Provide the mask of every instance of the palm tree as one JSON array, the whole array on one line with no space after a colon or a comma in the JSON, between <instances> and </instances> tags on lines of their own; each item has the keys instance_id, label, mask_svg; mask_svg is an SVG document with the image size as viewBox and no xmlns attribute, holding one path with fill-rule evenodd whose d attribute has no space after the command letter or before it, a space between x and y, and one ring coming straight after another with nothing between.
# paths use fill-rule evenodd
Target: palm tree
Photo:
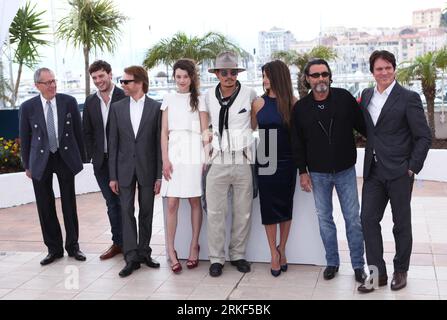
<instances>
[{"instance_id":1,"label":"palm tree","mask_svg":"<svg viewBox=\"0 0 447 320\"><path fill-rule=\"evenodd\" d=\"M120 26L127 18L116 9L112 0L68 0L71 10L68 16L64 17L58 22L57 33L58 38L68 40L73 42L74 47L81 47L83 51L85 66L85 91L86 95L90 95L90 81L88 72L89 64L89 56L92 49L113 52L116 47L117 43L116 39L120 32Z\"/></svg>"},{"instance_id":2,"label":"palm tree","mask_svg":"<svg viewBox=\"0 0 447 320\"><path fill-rule=\"evenodd\" d=\"M37 12L35 3L32 7L29 1L27 2L24 7L20 8L16 14L9 29L9 35L10 43L14 51L14 56L13 61L19 66L11 100L13 107L17 100L19 87L23 68L24 65L30 69L34 67L39 61L40 56L37 47L47 45L50 43L42 38L49 26L44 23L41 17L44 12L45 11Z\"/></svg>"},{"instance_id":3,"label":"palm tree","mask_svg":"<svg viewBox=\"0 0 447 320\"><path fill-rule=\"evenodd\" d=\"M176 60L183 58L189 58L195 60L198 65L202 64L205 61L214 60L218 53L224 50L232 50L236 52L244 58L249 57L249 53L248 53L232 42L222 34L214 32L209 32L202 37L194 36L191 37L182 32L178 32L171 38L166 38L161 40L148 50L142 65L149 69L159 64L164 64L172 67Z\"/></svg>"},{"instance_id":4,"label":"palm tree","mask_svg":"<svg viewBox=\"0 0 447 320\"><path fill-rule=\"evenodd\" d=\"M5 79L3 71L3 63L1 59L0 60L0 108L4 107L8 104L9 104L14 107L14 104L9 94L11 92L13 92L13 90L6 79Z\"/></svg>"},{"instance_id":5,"label":"palm tree","mask_svg":"<svg viewBox=\"0 0 447 320\"><path fill-rule=\"evenodd\" d=\"M329 61L335 59L337 55L334 49L324 46L319 45L315 47L309 51L304 53L298 53L292 50L286 51L277 51L272 54L272 58L281 60L289 66L293 65L298 68L297 90L298 90L300 99L304 97L308 94L308 90L304 83L305 77L304 73L304 69L307 63L311 60L315 58L321 58Z\"/></svg>"},{"instance_id":6,"label":"palm tree","mask_svg":"<svg viewBox=\"0 0 447 320\"><path fill-rule=\"evenodd\" d=\"M425 97L427 105L427 112L428 122L432 136L435 140L434 102L436 94L436 81L438 78L438 71L447 69L447 49L444 48L438 51L429 52L416 58L412 63L405 62L401 64L405 67L399 67L397 74L397 79L404 84L408 83L412 80L421 80L422 90Z\"/></svg>"}]
</instances>

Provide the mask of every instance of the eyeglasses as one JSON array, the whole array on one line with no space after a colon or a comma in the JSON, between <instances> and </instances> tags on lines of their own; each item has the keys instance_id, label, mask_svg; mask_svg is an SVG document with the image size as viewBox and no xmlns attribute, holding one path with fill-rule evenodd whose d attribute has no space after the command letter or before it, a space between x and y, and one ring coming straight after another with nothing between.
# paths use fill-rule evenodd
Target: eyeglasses
<instances>
[{"instance_id":1,"label":"eyeglasses","mask_svg":"<svg viewBox=\"0 0 447 320\"><path fill-rule=\"evenodd\" d=\"M223 69L219 71L221 75L221 76L226 77L230 74L232 75L230 76L236 76L238 74L238 70L236 69L232 69L226 70L228 69Z\"/></svg>"},{"instance_id":2,"label":"eyeglasses","mask_svg":"<svg viewBox=\"0 0 447 320\"><path fill-rule=\"evenodd\" d=\"M54 84L57 84L57 80L56 79L52 79L54 80L51 80L44 82L39 81L36 83L41 84L48 86L48 87Z\"/></svg>"},{"instance_id":3,"label":"eyeglasses","mask_svg":"<svg viewBox=\"0 0 447 320\"><path fill-rule=\"evenodd\" d=\"M130 83L135 81L134 79L131 79L127 80L119 80L121 85L125 84L123 85L128 85Z\"/></svg>"},{"instance_id":4,"label":"eyeglasses","mask_svg":"<svg viewBox=\"0 0 447 320\"><path fill-rule=\"evenodd\" d=\"M315 79L321 78L320 77L320 76L324 78L326 78L330 76L330 73L328 72L323 72L321 73L315 73L309 74L309 76Z\"/></svg>"}]
</instances>

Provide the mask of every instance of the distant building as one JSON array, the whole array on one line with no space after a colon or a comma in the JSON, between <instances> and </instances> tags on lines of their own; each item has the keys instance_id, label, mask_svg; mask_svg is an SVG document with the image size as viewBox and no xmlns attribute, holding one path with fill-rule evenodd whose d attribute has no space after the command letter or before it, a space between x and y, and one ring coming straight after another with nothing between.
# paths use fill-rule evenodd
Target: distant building
<instances>
[{"instance_id":1,"label":"distant building","mask_svg":"<svg viewBox=\"0 0 447 320\"><path fill-rule=\"evenodd\" d=\"M413 14L413 21L412 25L417 28L439 28L441 19L442 11L440 8L433 8L435 9L430 9L414 11Z\"/></svg>"},{"instance_id":2,"label":"distant building","mask_svg":"<svg viewBox=\"0 0 447 320\"><path fill-rule=\"evenodd\" d=\"M260 31L258 35L258 45L259 50L258 61L259 63L263 64L271 60L271 56L273 52L280 51L288 51L296 42L294 35L290 31L280 28L274 27L268 31Z\"/></svg>"},{"instance_id":3,"label":"distant building","mask_svg":"<svg viewBox=\"0 0 447 320\"><path fill-rule=\"evenodd\" d=\"M413 12L413 25L396 28L359 28L331 27L322 31L321 37L308 41L301 41L292 45L291 49L301 53L307 52L319 44L333 48L337 53L337 59L331 63L334 73L343 74L369 74L369 56L375 50L387 50L395 54L398 64L405 61L410 61L428 52L438 50L447 45L447 29L440 26L441 13L441 9L431 9L427 10L421 10Z\"/></svg>"}]
</instances>

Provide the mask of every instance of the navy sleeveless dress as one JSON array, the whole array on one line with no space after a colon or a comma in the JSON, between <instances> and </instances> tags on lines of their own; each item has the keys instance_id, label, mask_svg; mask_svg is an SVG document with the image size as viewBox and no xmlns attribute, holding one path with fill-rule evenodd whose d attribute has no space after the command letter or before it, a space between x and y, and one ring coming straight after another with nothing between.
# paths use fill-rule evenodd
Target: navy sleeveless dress
<instances>
[{"instance_id":1,"label":"navy sleeveless dress","mask_svg":"<svg viewBox=\"0 0 447 320\"><path fill-rule=\"evenodd\" d=\"M270 161L264 164L265 161L259 153L259 145L258 148L256 165L259 190L261 215L263 225L275 224L293 219L292 218L293 200L296 183L297 173L297 169L293 160L290 139L290 133L287 125L283 122L281 114L278 111L276 99L267 96L263 96L265 104L258 112L256 116L259 128L265 130L265 135L260 134L260 144L265 143L265 151L267 158L274 155L269 155L269 143L276 143L277 147L277 167L273 174L266 175L260 173L259 169L264 168L269 166ZM277 131L277 138L275 142L273 136L269 139L273 129Z\"/></svg>"}]
</instances>

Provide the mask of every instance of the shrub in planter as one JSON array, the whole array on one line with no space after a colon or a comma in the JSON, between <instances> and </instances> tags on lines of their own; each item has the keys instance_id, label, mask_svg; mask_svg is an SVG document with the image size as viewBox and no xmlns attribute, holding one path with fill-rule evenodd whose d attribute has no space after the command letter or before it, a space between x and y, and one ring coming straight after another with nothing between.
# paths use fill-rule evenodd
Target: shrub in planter
<instances>
[{"instance_id":1,"label":"shrub in planter","mask_svg":"<svg viewBox=\"0 0 447 320\"><path fill-rule=\"evenodd\" d=\"M7 140L0 136L0 173L8 173L15 172L24 171L24 170L21 164L20 151L20 141L18 138L14 140Z\"/></svg>"}]
</instances>

